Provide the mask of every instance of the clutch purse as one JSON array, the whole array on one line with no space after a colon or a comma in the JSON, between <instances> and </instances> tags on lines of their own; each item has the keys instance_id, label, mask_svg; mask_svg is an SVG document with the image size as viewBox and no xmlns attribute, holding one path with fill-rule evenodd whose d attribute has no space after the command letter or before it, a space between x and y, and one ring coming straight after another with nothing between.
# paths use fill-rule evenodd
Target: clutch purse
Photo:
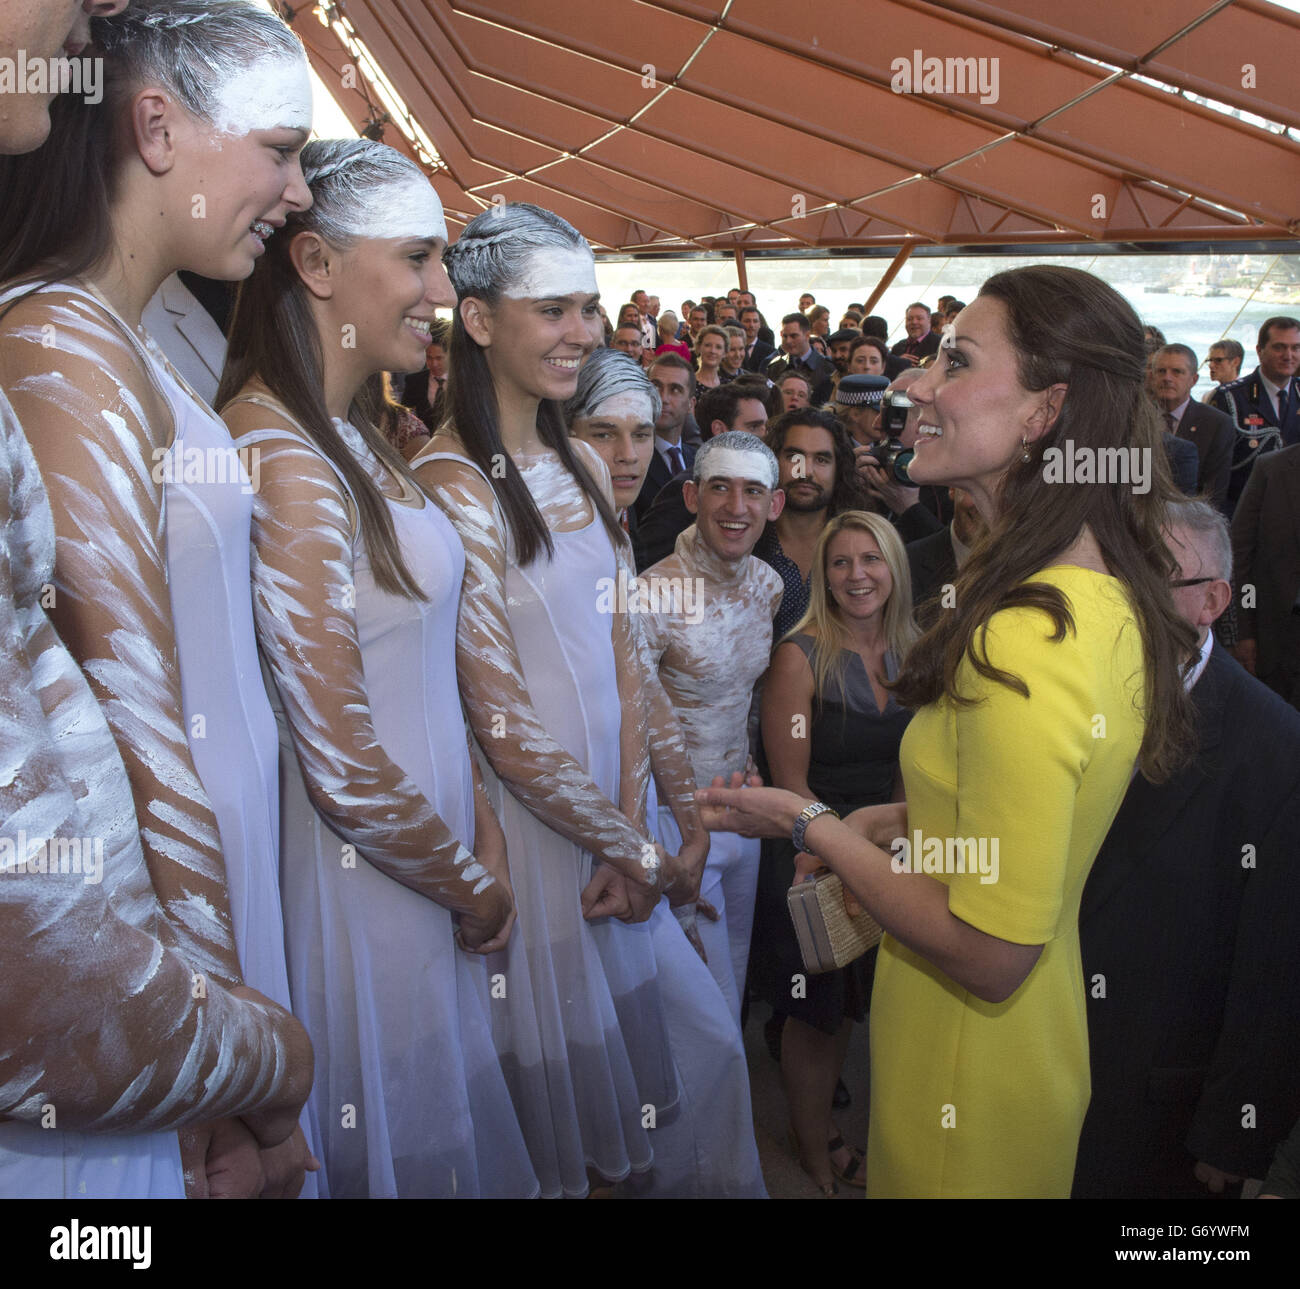
<instances>
[{"instance_id":1,"label":"clutch purse","mask_svg":"<svg viewBox=\"0 0 1300 1289\"><path fill-rule=\"evenodd\" d=\"M845 909L841 879L827 870L792 887L787 894L788 905L806 970L811 974L819 974L840 968L853 961L879 942L883 934L882 928L865 910L851 919Z\"/></svg>"}]
</instances>

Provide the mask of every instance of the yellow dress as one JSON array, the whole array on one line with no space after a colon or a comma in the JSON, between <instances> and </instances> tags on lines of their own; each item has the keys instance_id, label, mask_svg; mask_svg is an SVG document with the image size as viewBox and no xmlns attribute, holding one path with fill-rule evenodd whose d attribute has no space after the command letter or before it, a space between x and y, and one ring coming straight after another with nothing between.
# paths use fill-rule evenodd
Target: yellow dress
<instances>
[{"instance_id":1,"label":"yellow dress","mask_svg":"<svg viewBox=\"0 0 1300 1289\"><path fill-rule=\"evenodd\" d=\"M1065 592L1077 630L1052 643L1050 618L1037 609L1002 610L988 624L987 658L1025 681L1031 697L979 677L967 660L958 671L959 692L984 699L975 707L956 708L946 698L916 712L899 753L907 793L910 852L895 851L895 866L930 872L948 886L949 908L960 919L1008 942L1046 946L1031 973L1009 1000L986 1004L887 934L880 947L871 1011L871 1097L867 1193L873 1197L1068 1197L1090 1086L1085 1001L1076 918L1085 879L1129 785L1143 733L1143 656L1139 629L1121 582L1075 566L1052 566L1033 577Z\"/></svg>"}]
</instances>

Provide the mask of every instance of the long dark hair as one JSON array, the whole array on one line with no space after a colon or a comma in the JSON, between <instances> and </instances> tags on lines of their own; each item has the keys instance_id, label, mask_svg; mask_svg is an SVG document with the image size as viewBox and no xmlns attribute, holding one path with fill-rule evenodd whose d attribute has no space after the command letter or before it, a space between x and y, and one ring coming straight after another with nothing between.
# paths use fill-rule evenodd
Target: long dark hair
<instances>
[{"instance_id":1,"label":"long dark hair","mask_svg":"<svg viewBox=\"0 0 1300 1289\"><path fill-rule=\"evenodd\" d=\"M290 246L297 233L312 231L342 251L361 240L353 230L366 204L394 183L427 182L418 167L391 147L364 139L311 141L301 153L303 172L314 199L310 210L290 213L286 225L271 238L251 277L241 285L232 320L226 358L215 406L220 410L255 378L268 388L344 478L357 506L360 529L379 588L416 599L425 598L403 559L386 499L332 423L323 401L324 363L321 342L307 291L290 257ZM384 411L382 376L377 374L354 395L347 417L373 453L395 477L420 487L402 456L389 443L378 423Z\"/></svg>"},{"instance_id":2,"label":"long dark hair","mask_svg":"<svg viewBox=\"0 0 1300 1289\"><path fill-rule=\"evenodd\" d=\"M553 558L554 548L551 534L501 436L499 407L486 353L467 332L458 308L454 317L449 352L449 372L446 389L447 419L470 459L486 474L501 505L520 566L530 564L543 549ZM587 243L566 220L533 204L520 203L495 206L473 218L444 258L459 303L467 298L478 298L491 309L498 305L504 288L521 276L526 259L540 247L587 248ZM540 440L557 454L566 469L588 497L616 546L625 538L614 511L571 445L559 402L543 398L538 407L536 426Z\"/></svg>"},{"instance_id":3,"label":"long dark hair","mask_svg":"<svg viewBox=\"0 0 1300 1289\"><path fill-rule=\"evenodd\" d=\"M999 512L987 537L976 547L955 582L955 609L942 615L913 648L894 688L901 703L914 709L945 696L958 704L973 701L959 693L955 675L966 657L979 675L1028 696L1026 681L989 663L982 630L998 610L1015 607L1039 608L1052 619L1057 641L1075 628L1067 600L1059 588L1043 582L1025 582L1069 548L1087 525L1113 575L1125 585L1141 633L1145 662L1145 729L1138 765L1149 780L1160 783L1189 758L1195 745L1192 704L1183 683L1183 665L1195 649L1196 633L1176 612L1168 585L1176 567L1162 537L1167 503L1175 497L1154 405L1145 393L1143 327L1127 302L1105 282L1083 271L1063 267L1033 266L996 273L978 293L998 300L1006 307L1010 339L1018 354L1018 381L1028 391L1042 391L1059 382L1069 386L1054 425L1028 448L1028 461L1017 454L1002 483ZM1042 474L1046 450L1072 451L1066 440L1095 454L1137 446L1151 463L1151 489L1144 495L1121 483L1049 487Z\"/></svg>"},{"instance_id":4,"label":"long dark hair","mask_svg":"<svg viewBox=\"0 0 1300 1289\"><path fill-rule=\"evenodd\" d=\"M42 147L25 155L0 158L0 281L28 281L34 286L78 277L104 261L112 247L111 205L116 195L120 163L132 144L125 117L126 104L139 88L153 84L169 90L194 116L207 121L223 83L259 57L304 57L300 41L278 17L248 2L214 3L209 0L135 0L122 14L91 20L94 49L103 55L103 100L88 105L80 95L62 94L51 103L51 132Z\"/></svg>"}]
</instances>

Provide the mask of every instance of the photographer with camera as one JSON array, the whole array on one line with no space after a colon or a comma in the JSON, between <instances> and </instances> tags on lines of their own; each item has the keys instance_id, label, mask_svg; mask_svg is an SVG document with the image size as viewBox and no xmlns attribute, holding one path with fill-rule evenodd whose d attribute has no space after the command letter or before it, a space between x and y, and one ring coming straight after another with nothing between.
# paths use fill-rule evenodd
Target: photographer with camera
<instances>
[{"instance_id":1,"label":"photographer with camera","mask_svg":"<svg viewBox=\"0 0 1300 1289\"><path fill-rule=\"evenodd\" d=\"M921 488L912 484L907 472L912 459L917 433L917 410L906 394L906 388L924 374L921 369L913 369L898 376L884 393L879 420L874 432L875 442L866 445L857 440L855 454L858 476L871 498L878 503L893 523L906 544L942 530L952 520L952 505L945 490L933 487Z\"/></svg>"}]
</instances>

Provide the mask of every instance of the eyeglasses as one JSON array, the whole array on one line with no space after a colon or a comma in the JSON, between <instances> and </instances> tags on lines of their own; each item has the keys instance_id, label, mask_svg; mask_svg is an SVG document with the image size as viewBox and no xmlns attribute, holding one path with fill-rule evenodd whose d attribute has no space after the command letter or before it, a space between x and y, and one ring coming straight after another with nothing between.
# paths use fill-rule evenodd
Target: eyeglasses
<instances>
[{"instance_id":1,"label":"eyeglasses","mask_svg":"<svg viewBox=\"0 0 1300 1289\"><path fill-rule=\"evenodd\" d=\"M1173 589L1184 588L1211 582L1219 579L1209 576L1196 578L1177 580L1171 582L1169 586Z\"/></svg>"}]
</instances>

